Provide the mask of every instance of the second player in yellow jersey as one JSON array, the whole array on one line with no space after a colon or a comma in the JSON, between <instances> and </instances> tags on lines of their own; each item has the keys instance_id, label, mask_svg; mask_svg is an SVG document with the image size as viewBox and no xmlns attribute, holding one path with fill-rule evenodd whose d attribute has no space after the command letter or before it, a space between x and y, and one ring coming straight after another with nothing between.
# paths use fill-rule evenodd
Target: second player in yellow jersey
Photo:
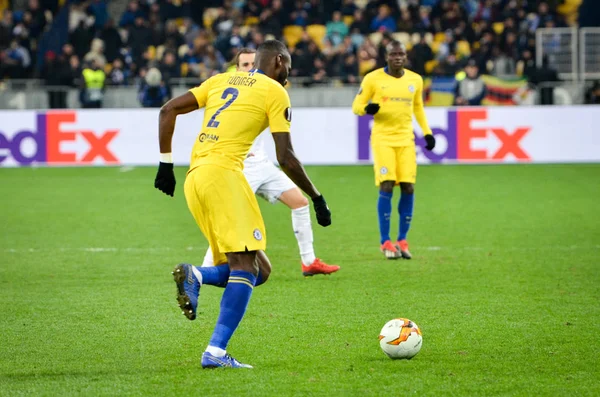
<instances>
[{"instance_id":1,"label":"second player in yellow jersey","mask_svg":"<svg viewBox=\"0 0 600 397\"><path fill-rule=\"evenodd\" d=\"M415 138L413 128L413 114L419 124L427 141L426 149L431 150L435 147L435 140L427 122L423 102L423 81L420 75L404 68L407 59L405 45L393 40L387 47L387 66L367 74L353 103L353 112L361 117L368 113L374 116L374 122L371 134L371 145L374 163L375 183L381 189L378 206L381 241L381 250L388 259L411 258L406 238L412 217L414 197L414 188L417 172ZM389 233L393 189L396 184L400 185L402 193L399 205L400 219L398 238L396 243L392 243Z\"/></svg>"}]
</instances>

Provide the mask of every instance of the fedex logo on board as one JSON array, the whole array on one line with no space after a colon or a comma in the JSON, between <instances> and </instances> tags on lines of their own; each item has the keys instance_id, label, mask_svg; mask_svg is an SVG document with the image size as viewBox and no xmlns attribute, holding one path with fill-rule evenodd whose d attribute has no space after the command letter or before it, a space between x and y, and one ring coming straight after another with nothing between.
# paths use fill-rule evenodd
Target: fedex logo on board
<instances>
[{"instance_id":1,"label":"fedex logo on board","mask_svg":"<svg viewBox=\"0 0 600 397\"><path fill-rule=\"evenodd\" d=\"M466 109L447 110L447 129L431 126L433 133L436 138L436 148L432 151L425 150L426 140L421 137L416 137L416 145L420 147L420 151L429 161L437 163L446 160L500 162L508 157L512 157L519 161L531 161L530 155L521 147L521 140L530 132L531 127L518 127L510 130L497 126L475 126L474 124L480 125L488 120L488 110L484 108L470 108ZM370 140L372 116L359 117L358 124L358 160L370 160Z\"/></svg>"},{"instance_id":2,"label":"fedex logo on board","mask_svg":"<svg viewBox=\"0 0 600 397\"><path fill-rule=\"evenodd\" d=\"M107 164L116 164L120 162L108 145L119 133L119 129L112 129L104 131L95 131L90 129L78 128L72 124L77 123L77 112L73 111L49 111L35 115L35 127L31 129L25 129L19 130L9 135L7 131L0 130L0 165L8 159L12 159L20 165L28 165L33 163L62 164L90 164L96 161L101 161Z\"/></svg>"}]
</instances>

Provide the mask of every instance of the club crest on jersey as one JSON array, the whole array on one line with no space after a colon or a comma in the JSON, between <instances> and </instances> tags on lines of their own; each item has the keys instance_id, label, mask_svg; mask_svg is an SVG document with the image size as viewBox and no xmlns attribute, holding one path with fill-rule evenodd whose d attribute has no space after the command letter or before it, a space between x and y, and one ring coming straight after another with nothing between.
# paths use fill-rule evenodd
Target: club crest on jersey
<instances>
[{"instance_id":1,"label":"club crest on jersey","mask_svg":"<svg viewBox=\"0 0 600 397\"><path fill-rule=\"evenodd\" d=\"M408 89L410 93L414 93L415 89L414 84L413 86L412 84L408 86Z\"/></svg>"},{"instance_id":2,"label":"club crest on jersey","mask_svg":"<svg viewBox=\"0 0 600 397\"><path fill-rule=\"evenodd\" d=\"M380 172L382 175L386 175L388 173L388 169L385 167L381 167Z\"/></svg>"},{"instance_id":3,"label":"club crest on jersey","mask_svg":"<svg viewBox=\"0 0 600 397\"><path fill-rule=\"evenodd\" d=\"M289 107L285 109L284 114L285 119L289 122L293 121L292 120L292 114L291 107L290 109Z\"/></svg>"},{"instance_id":4,"label":"club crest on jersey","mask_svg":"<svg viewBox=\"0 0 600 397\"><path fill-rule=\"evenodd\" d=\"M253 237L258 241L262 240L262 234L260 230L259 229L255 229L253 233Z\"/></svg>"}]
</instances>

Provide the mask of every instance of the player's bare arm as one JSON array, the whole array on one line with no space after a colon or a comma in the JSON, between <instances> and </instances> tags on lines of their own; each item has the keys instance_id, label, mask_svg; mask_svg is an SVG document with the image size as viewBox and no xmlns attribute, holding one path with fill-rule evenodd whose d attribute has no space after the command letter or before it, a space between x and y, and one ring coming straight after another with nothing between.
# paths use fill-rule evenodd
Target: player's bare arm
<instances>
[{"instance_id":1,"label":"player's bare arm","mask_svg":"<svg viewBox=\"0 0 600 397\"><path fill-rule=\"evenodd\" d=\"M289 133L275 132L272 135L275 143L277 159L281 168L294 183L312 199L314 206L318 222L322 226L327 226L331 224L331 214L323 197L312 183L299 159L295 155L291 141L291 137Z\"/></svg>"},{"instance_id":2,"label":"player's bare arm","mask_svg":"<svg viewBox=\"0 0 600 397\"><path fill-rule=\"evenodd\" d=\"M176 117L181 114L185 114L198 109L198 102L192 93L188 92L167 102L161 109L159 115L159 143L161 156L158 171L155 180L155 188L172 197L173 197L175 189L176 181L173 169L172 150L172 139L175 125Z\"/></svg>"},{"instance_id":3,"label":"player's bare arm","mask_svg":"<svg viewBox=\"0 0 600 397\"><path fill-rule=\"evenodd\" d=\"M310 197L313 199L321 195L320 194L312 183L299 159L296 156L292 146L290 133L273 133L272 135L275 143L277 159L281 168L296 185Z\"/></svg>"},{"instance_id":4,"label":"player's bare arm","mask_svg":"<svg viewBox=\"0 0 600 397\"><path fill-rule=\"evenodd\" d=\"M186 91L186 93L178 97L172 99L162 106L159 115L159 137L160 153L171 153L172 138L174 131L176 117L181 114L185 114L198 109L198 102L192 93Z\"/></svg>"}]
</instances>

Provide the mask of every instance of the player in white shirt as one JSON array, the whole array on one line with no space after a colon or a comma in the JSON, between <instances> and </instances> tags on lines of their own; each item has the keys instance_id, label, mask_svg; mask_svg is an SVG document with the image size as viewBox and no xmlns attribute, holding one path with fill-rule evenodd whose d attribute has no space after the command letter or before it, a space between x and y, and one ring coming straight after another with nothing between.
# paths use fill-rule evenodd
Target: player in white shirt
<instances>
[{"instance_id":1,"label":"player in white shirt","mask_svg":"<svg viewBox=\"0 0 600 397\"><path fill-rule=\"evenodd\" d=\"M271 162L264 148L264 133L255 140L244 163L244 173L248 182L254 193L262 197L273 204L280 201L290 208L292 213L292 226L299 246L303 275L310 276L317 274L332 274L341 268L336 265L328 265L314 255L313 236L308 200L294 183L278 168ZM237 71L250 71L254 66L255 50L243 48L238 53L234 59ZM210 246L204 258L202 266L213 266L214 263Z\"/></svg>"}]
</instances>

